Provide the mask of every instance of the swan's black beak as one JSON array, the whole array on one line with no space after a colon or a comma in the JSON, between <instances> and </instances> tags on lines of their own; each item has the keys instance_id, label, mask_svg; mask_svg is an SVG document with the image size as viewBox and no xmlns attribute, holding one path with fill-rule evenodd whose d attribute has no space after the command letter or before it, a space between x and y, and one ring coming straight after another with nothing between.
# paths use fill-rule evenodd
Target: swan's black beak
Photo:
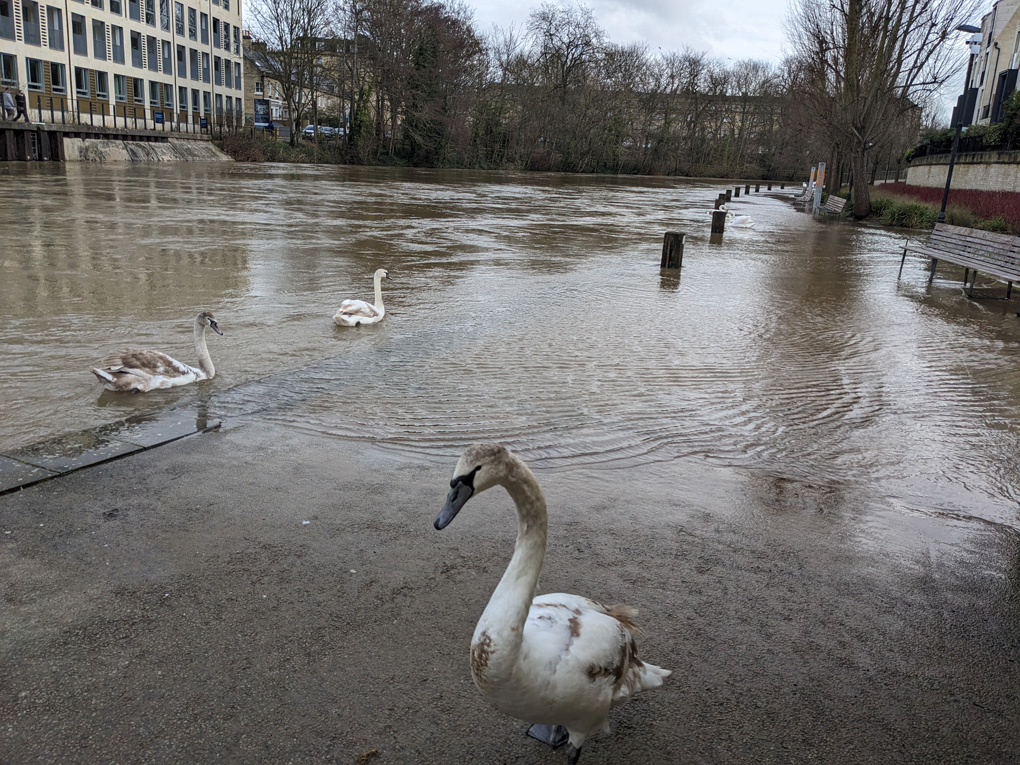
<instances>
[{"instance_id":1,"label":"swan's black beak","mask_svg":"<svg viewBox=\"0 0 1020 765\"><path fill-rule=\"evenodd\" d=\"M457 478L450 482L452 486L444 506L433 524L436 530L441 530L449 524L474 493L473 481L474 473L464 478Z\"/></svg>"},{"instance_id":2,"label":"swan's black beak","mask_svg":"<svg viewBox=\"0 0 1020 765\"><path fill-rule=\"evenodd\" d=\"M211 329L218 334L222 336L223 332L219 328L217 322L213 319L209 319L208 322Z\"/></svg>"}]
</instances>

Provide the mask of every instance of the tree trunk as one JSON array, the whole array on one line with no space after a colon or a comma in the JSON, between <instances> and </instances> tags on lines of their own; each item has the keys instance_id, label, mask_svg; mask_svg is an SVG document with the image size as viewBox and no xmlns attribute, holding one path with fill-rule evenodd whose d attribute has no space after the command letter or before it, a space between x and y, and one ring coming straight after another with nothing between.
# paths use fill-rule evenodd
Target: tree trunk
<instances>
[{"instance_id":1,"label":"tree trunk","mask_svg":"<svg viewBox=\"0 0 1020 765\"><path fill-rule=\"evenodd\" d=\"M854 205L853 214L856 219L862 219L868 217L871 211L869 180L870 176L870 169L866 149L860 149L852 154L850 160L852 174L854 181Z\"/></svg>"}]
</instances>

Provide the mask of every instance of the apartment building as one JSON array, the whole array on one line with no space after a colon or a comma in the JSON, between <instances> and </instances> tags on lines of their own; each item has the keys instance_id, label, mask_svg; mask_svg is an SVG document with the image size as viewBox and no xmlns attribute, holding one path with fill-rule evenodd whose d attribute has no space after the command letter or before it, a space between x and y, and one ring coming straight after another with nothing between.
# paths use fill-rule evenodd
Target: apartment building
<instances>
[{"instance_id":1,"label":"apartment building","mask_svg":"<svg viewBox=\"0 0 1020 765\"><path fill-rule=\"evenodd\" d=\"M57 113L78 112L81 122L112 115L194 129L202 124L234 124L243 113L242 8L239 0L57 0L54 4L31 0L0 0L0 85L19 88L26 94L33 119L48 121L51 108Z\"/></svg>"},{"instance_id":2,"label":"apartment building","mask_svg":"<svg viewBox=\"0 0 1020 765\"><path fill-rule=\"evenodd\" d=\"M967 98L962 104L965 110L963 117L964 124L986 124L1002 120L1002 104L1016 88L1020 69L1020 0L998 0L981 19L981 32L975 37L977 52L970 64L970 78L967 89Z\"/></svg>"}]
</instances>

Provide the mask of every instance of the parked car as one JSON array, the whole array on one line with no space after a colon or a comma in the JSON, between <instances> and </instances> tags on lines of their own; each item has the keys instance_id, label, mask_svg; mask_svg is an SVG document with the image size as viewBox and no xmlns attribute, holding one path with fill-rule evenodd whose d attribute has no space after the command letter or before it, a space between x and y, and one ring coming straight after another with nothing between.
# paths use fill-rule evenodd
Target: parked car
<instances>
[{"instance_id":1,"label":"parked car","mask_svg":"<svg viewBox=\"0 0 1020 765\"><path fill-rule=\"evenodd\" d=\"M335 127L324 125L319 125L316 132L316 126L310 124L302 130L302 136L307 139L311 139L315 137L317 131L321 138L336 138L343 135L343 130Z\"/></svg>"}]
</instances>

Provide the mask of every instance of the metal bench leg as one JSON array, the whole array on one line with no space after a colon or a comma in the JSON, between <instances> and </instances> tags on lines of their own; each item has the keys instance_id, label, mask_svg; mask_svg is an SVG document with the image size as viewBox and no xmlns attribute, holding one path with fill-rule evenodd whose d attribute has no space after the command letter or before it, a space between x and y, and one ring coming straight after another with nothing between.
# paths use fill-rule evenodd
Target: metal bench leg
<instances>
[{"instance_id":1,"label":"metal bench leg","mask_svg":"<svg viewBox=\"0 0 1020 765\"><path fill-rule=\"evenodd\" d=\"M898 281L901 277L904 265L907 252L907 248L905 245L903 252L902 258L901 259L901 263L898 274L897 279Z\"/></svg>"},{"instance_id":2,"label":"metal bench leg","mask_svg":"<svg viewBox=\"0 0 1020 765\"><path fill-rule=\"evenodd\" d=\"M972 299L973 293L974 283L975 283L978 272L974 269L973 275L968 292L968 297Z\"/></svg>"},{"instance_id":3,"label":"metal bench leg","mask_svg":"<svg viewBox=\"0 0 1020 765\"><path fill-rule=\"evenodd\" d=\"M930 272L928 282L929 286L932 283L935 273L938 260L937 258L932 258L931 261Z\"/></svg>"},{"instance_id":4,"label":"metal bench leg","mask_svg":"<svg viewBox=\"0 0 1020 765\"><path fill-rule=\"evenodd\" d=\"M965 267L963 281L964 285L968 284L967 283L970 270L969 268Z\"/></svg>"},{"instance_id":5,"label":"metal bench leg","mask_svg":"<svg viewBox=\"0 0 1020 765\"><path fill-rule=\"evenodd\" d=\"M1011 281L1006 284L1008 284L1007 289L1006 300L1010 299L1013 284Z\"/></svg>"}]
</instances>

